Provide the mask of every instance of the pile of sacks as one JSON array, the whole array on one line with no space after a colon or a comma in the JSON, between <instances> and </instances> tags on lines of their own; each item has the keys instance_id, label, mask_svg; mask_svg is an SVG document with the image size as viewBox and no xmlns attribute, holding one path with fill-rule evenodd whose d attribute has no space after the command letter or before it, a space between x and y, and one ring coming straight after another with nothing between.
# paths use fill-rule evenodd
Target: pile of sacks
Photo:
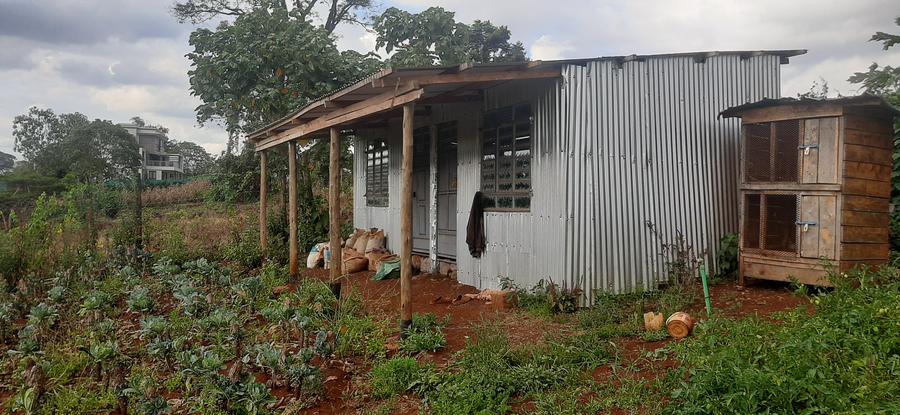
<instances>
[{"instance_id":1,"label":"pile of sacks","mask_svg":"<svg viewBox=\"0 0 900 415\"><path fill-rule=\"evenodd\" d=\"M384 262L396 260L398 258L385 249L385 235L383 230L374 229L370 230L356 229L352 235L344 242L342 252L342 274L350 274L366 270L377 271ZM307 259L307 268L315 268L324 263L324 267L328 270L331 257L330 247L328 243L319 243L312 247Z\"/></svg>"}]
</instances>

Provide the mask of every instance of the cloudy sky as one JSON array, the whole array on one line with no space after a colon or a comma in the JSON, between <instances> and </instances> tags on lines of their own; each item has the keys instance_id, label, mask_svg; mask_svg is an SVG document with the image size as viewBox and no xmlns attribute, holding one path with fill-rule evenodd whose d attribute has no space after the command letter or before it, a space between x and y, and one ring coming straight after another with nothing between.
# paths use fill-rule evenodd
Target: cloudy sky
<instances>
[{"instance_id":1,"label":"cloudy sky","mask_svg":"<svg viewBox=\"0 0 900 415\"><path fill-rule=\"evenodd\" d=\"M524 42L531 58L544 59L717 50L808 49L809 54L793 58L783 69L782 95L790 96L807 91L814 82L824 78L834 92L849 95L858 91L845 81L849 75L875 62L900 66L900 46L888 52L867 40L876 31L900 32L892 22L900 13L898 0L827 1L823 0L571 0L563 2L548 0L383 0L379 8L395 6L415 12L436 4L457 12L458 20L488 19L495 23L508 25L516 39ZM0 151L13 152L12 119L32 106L49 107L58 112L81 112L91 117L123 122L136 115L170 128L173 139L196 141L215 154L223 149L227 138L219 126L197 126L193 110L199 102L188 90L188 36L195 26L177 23L168 12L173 0L0 0ZM344 27L339 34L339 46L368 52L374 45L374 36L360 27Z\"/></svg>"}]
</instances>

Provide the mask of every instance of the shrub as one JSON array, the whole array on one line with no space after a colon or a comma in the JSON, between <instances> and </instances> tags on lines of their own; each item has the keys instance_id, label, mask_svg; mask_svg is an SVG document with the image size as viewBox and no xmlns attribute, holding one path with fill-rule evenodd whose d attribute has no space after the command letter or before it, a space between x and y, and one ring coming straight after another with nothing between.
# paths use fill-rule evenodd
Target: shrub
<instances>
[{"instance_id":1,"label":"shrub","mask_svg":"<svg viewBox=\"0 0 900 415\"><path fill-rule=\"evenodd\" d=\"M732 233L724 236L720 239L719 249L717 255L717 270L714 278L718 280L736 279L739 264L738 259L739 243L738 234Z\"/></svg>"},{"instance_id":2,"label":"shrub","mask_svg":"<svg viewBox=\"0 0 900 415\"><path fill-rule=\"evenodd\" d=\"M422 368L414 358L408 357L395 357L393 359L382 361L375 365L370 374L370 383L373 397L380 399L388 398L405 393L413 387L415 382L419 380L422 374L426 369Z\"/></svg>"}]
</instances>

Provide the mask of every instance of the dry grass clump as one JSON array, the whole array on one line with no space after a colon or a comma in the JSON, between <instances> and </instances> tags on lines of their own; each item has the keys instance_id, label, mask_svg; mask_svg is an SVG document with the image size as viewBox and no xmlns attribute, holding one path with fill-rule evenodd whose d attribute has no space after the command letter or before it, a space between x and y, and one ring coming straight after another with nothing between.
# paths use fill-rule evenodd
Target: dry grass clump
<instances>
[{"instance_id":1,"label":"dry grass clump","mask_svg":"<svg viewBox=\"0 0 900 415\"><path fill-rule=\"evenodd\" d=\"M185 184L173 186L149 189L144 191L142 195L142 199L145 206L161 206L182 203L196 202L203 201L206 195L212 188L211 182L207 180L196 180Z\"/></svg>"}]
</instances>

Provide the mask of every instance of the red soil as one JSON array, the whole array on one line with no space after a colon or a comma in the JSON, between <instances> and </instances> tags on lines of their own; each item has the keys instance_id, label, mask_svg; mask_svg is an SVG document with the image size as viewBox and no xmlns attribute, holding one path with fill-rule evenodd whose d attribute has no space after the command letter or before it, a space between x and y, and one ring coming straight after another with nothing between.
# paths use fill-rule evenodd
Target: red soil
<instances>
[{"instance_id":1,"label":"red soil","mask_svg":"<svg viewBox=\"0 0 900 415\"><path fill-rule=\"evenodd\" d=\"M436 299L453 299L460 295L479 292L473 287L464 285L446 277L427 275L418 275L412 278L412 307L414 313L433 313L439 317L450 316L450 324L445 329L448 343L445 349L437 353L424 353L419 356L420 361L431 361L440 366L446 365L453 354L464 348L467 341L474 336L473 328L484 321L496 321L504 325L513 344L523 344L541 340L547 333L573 330L571 324L556 323L513 311L498 310L483 301L474 300L458 305L435 303ZM787 311L807 302L788 290L786 284L763 281L750 281L746 287L740 287L735 283L725 283L710 287L714 312L731 317L754 315L766 317L775 312ZM344 296L350 291L361 293L368 307L373 311L397 313L399 305L399 280L372 281L373 272L362 272L345 277L342 290ZM641 369L637 374L640 378L651 379L661 376L677 364L673 360L649 361L640 357L667 345L672 339L655 342L646 342L639 338L624 338L617 343L623 362L636 362ZM334 414L368 412L363 402L349 402L346 398L352 395L356 386L348 372L334 381L326 383L326 396L317 406L303 411L304 414ZM400 401L398 414L418 414L418 403L415 399L405 398ZM702 294L689 312L701 321L706 318L704 300ZM612 368L607 365L596 370L593 377L599 382L612 381ZM319 269L305 271L305 276L328 280L328 271ZM357 375L366 373L358 370Z\"/></svg>"}]
</instances>

